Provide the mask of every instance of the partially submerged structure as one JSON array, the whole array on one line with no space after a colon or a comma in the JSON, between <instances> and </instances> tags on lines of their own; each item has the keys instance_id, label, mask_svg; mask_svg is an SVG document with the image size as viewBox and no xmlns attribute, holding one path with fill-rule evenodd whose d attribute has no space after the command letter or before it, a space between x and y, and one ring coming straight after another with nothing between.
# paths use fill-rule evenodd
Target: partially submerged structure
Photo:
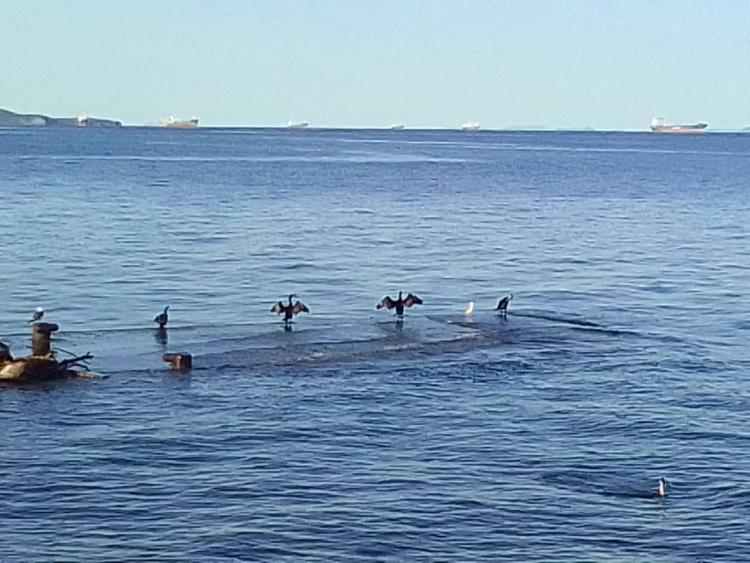
<instances>
[{"instance_id":1,"label":"partially submerged structure","mask_svg":"<svg viewBox=\"0 0 750 563\"><path fill-rule=\"evenodd\" d=\"M51 347L51 334L59 330L59 325L52 323L36 322L32 328L32 356L13 358L8 347L0 341L0 381L32 382L67 377L90 377L91 375L85 362L93 358L90 353L60 361L56 359Z\"/></svg>"}]
</instances>

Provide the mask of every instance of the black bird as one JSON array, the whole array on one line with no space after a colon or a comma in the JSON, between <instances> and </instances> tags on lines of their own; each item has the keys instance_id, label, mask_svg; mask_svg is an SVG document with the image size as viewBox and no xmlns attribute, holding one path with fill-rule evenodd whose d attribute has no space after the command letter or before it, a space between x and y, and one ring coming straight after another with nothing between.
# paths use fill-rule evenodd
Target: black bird
<instances>
[{"instance_id":1,"label":"black bird","mask_svg":"<svg viewBox=\"0 0 750 563\"><path fill-rule=\"evenodd\" d=\"M377 304L376 309L380 309L384 308L391 309L395 308L397 317L402 317L404 312L404 308L408 308L414 305L419 305L423 304L423 300L413 294L409 293L405 299L402 298L402 291L399 290L398 299L394 300L388 296L386 296Z\"/></svg>"},{"instance_id":2,"label":"black bird","mask_svg":"<svg viewBox=\"0 0 750 563\"><path fill-rule=\"evenodd\" d=\"M300 301L292 302L292 299L298 295L291 293L288 297L288 304L284 304L282 300L272 306L271 312L280 315L284 314L284 321L286 325L291 322L294 316L302 312L309 313L310 311L308 307Z\"/></svg>"},{"instance_id":3,"label":"black bird","mask_svg":"<svg viewBox=\"0 0 750 563\"><path fill-rule=\"evenodd\" d=\"M496 310L500 312L506 316L509 303L513 299L513 295L511 292L510 294L500 299L496 308Z\"/></svg>"},{"instance_id":4,"label":"black bird","mask_svg":"<svg viewBox=\"0 0 750 563\"><path fill-rule=\"evenodd\" d=\"M168 309L171 307L166 306L163 311L163 312L154 317L154 322L158 324L160 329L163 329L166 325L168 321Z\"/></svg>"},{"instance_id":5,"label":"black bird","mask_svg":"<svg viewBox=\"0 0 750 563\"><path fill-rule=\"evenodd\" d=\"M45 313L44 309L41 307L37 307L35 311L34 311L32 315L32 319L27 322L32 323L33 323L41 320L43 317Z\"/></svg>"}]
</instances>

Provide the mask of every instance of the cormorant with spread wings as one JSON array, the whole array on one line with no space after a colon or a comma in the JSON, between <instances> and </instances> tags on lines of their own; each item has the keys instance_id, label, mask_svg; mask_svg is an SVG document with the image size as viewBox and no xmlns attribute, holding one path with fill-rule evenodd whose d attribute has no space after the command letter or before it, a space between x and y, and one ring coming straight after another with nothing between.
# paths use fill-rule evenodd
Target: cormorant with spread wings
<instances>
[{"instance_id":1,"label":"cormorant with spread wings","mask_svg":"<svg viewBox=\"0 0 750 563\"><path fill-rule=\"evenodd\" d=\"M273 305L271 312L280 315L284 314L284 320L287 324L291 322L294 316L302 312L309 313L310 311L308 307L300 301L293 303L292 299L298 296L295 294L290 294L288 297L288 305L281 301Z\"/></svg>"},{"instance_id":2,"label":"cormorant with spread wings","mask_svg":"<svg viewBox=\"0 0 750 563\"><path fill-rule=\"evenodd\" d=\"M410 293L405 298L402 298L402 291L399 291L398 298L394 301L390 296L386 296L375 306L378 310L383 308L390 309L395 308L397 317L402 317L404 312L404 308L408 308L414 305L419 305L423 304L422 299Z\"/></svg>"}]
</instances>

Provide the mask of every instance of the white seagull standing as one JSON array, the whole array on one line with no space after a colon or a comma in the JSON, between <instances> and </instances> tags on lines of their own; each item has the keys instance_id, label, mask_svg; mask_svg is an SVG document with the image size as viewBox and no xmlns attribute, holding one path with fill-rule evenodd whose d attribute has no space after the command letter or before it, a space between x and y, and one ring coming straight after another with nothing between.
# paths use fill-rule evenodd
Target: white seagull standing
<instances>
[{"instance_id":1,"label":"white seagull standing","mask_svg":"<svg viewBox=\"0 0 750 563\"><path fill-rule=\"evenodd\" d=\"M45 312L43 308L41 306L36 308L32 315L32 319L27 322L31 323L36 322L41 320L43 317Z\"/></svg>"},{"instance_id":2,"label":"white seagull standing","mask_svg":"<svg viewBox=\"0 0 750 563\"><path fill-rule=\"evenodd\" d=\"M667 495L667 483L665 478L661 477L659 480L658 485L657 497L666 497Z\"/></svg>"}]
</instances>

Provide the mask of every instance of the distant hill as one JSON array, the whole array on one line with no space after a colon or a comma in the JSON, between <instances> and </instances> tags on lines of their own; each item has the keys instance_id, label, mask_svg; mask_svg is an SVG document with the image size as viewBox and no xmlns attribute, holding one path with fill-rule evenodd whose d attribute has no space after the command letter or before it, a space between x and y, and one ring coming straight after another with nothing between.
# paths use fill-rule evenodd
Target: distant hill
<instances>
[{"instance_id":1,"label":"distant hill","mask_svg":"<svg viewBox=\"0 0 750 563\"><path fill-rule=\"evenodd\" d=\"M80 126L79 118L55 118L39 114L19 114L8 110L0 109L0 127L76 127ZM122 123L119 121L95 118L86 118L85 127L121 127Z\"/></svg>"}]
</instances>

